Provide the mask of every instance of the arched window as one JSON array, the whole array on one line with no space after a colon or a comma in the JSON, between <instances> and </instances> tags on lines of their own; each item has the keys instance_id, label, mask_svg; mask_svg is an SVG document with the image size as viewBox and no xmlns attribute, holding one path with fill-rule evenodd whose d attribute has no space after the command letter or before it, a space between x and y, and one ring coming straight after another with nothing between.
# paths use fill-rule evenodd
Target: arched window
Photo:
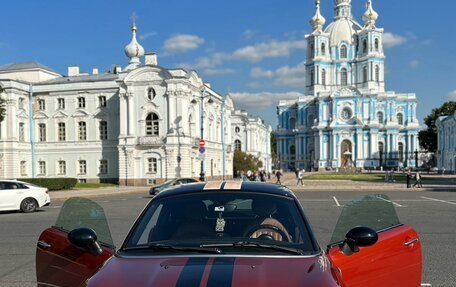
<instances>
[{"instance_id":1,"label":"arched window","mask_svg":"<svg viewBox=\"0 0 456 287\"><path fill-rule=\"evenodd\" d=\"M374 43L375 47L375 51L378 52L379 50L379 40L377 37L375 40L375 45Z\"/></svg>"},{"instance_id":2,"label":"arched window","mask_svg":"<svg viewBox=\"0 0 456 287\"><path fill-rule=\"evenodd\" d=\"M295 129L296 127L296 119L295 118L291 118L290 121L290 129Z\"/></svg>"},{"instance_id":3,"label":"arched window","mask_svg":"<svg viewBox=\"0 0 456 287\"><path fill-rule=\"evenodd\" d=\"M310 50L309 48L310 53L310 57L314 57L314 45L312 42L310 45Z\"/></svg>"},{"instance_id":4,"label":"arched window","mask_svg":"<svg viewBox=\"0 0 456 287\"><path fill-rule=\"evenodd\" d=\"M155 98L156 94L155 90L153 88L149 88L147 92L147 95L149 100L153 100Z\"/></svg>"},{"instance_id":5,"label":"arched window","mask_svg":"<svg viewBox=\"0 0 456 287\"><path fill-rule=\"evenodd\" d=\"M375 78L376 82L380 82L380 67L377 65L376 64L375 71Z\"/></svg>"},{"instance_id":6,"label":"arched window","mask_svg":"<svg viewBox=\"0 0 456 287\"><path fill-rule=\"evenodd\" d=\"M403 125L404 124L403 119L403 115L402 113L398 113L397 116L397 121L399 125Z\"/></svg>"},{"instance_id":7,"label":"arched window","mask_svg":"<svg viewBox=\"0 0 456 287\"><path fill-rule=\"evenodd\" d=\"M379 156L383 156L381 155L384 154L384 143L382 142L378 142L378 146Z\"/></svg>"},{"instance_id":8,"label":"arched window","mask_svg":"<svg viewBox=\"0 0 456 287\"><path fill-rule=\"evenodd\" d=\"M322 85L326 85L326 70L324 69L322 69L321 82Z\"/></svg>"},{"instance_id":9,"label":"arched window","mask_svg":"<svg viewBox=\"0 0 456 287\"><path fill-rule=\"evenodd\" d=\"M346 45L342 45L340 49L340 58L342 59L346 59L348 57L347 54L347 47Z\"/></svg>"},{"instance_id":10,"label":"arched window","mask_svg":"<svg viewBox=\"0 0 456 287\"><path fill-rule=\"evenodd\" d=\"M368 70L367 66L364 66L363 69L363 81L365 84L368 80Z\"/></svg>"},{"instance_id":11,"label":"arched window","mask_svg":"<svg viewBox=\"0 0 456 287\"><path fill-rule=\"evenodd\" d=\"M316 71L312 70L310 72L310 85L314 85L315 83L315 72Z\"/></svg>"},{"instance_id":12,"label":"arched window","mask_svg":"<svg viewBox=\"0 0 456 287\"><path fill-rule=\"evenodd\" d=\"M237 125L235 128L235 132L238 133L240 132L240 129Z\"/></svg>"},{"instance_id":13,"label":"arched window","mask_svg":"<svg viewBox=\"0 0 456 287\"><path fill-rule=\"evenodd\" d=\"M347 86L348 84L348 77L347 70L346 68L342 68L341 71L341 85L343 86Z\"/></svg>"},{"instance_id":14,"label":"arched window","mask_svg":"<svg viewBox=\"0 0 456 287\"><path fill-rule=\"evenodd\" d=\"M195 137L196 135L196 124L193 118L193 117L192 113L189 117L189 122L188 120L189 127L189 131L190 137Z\"/></svg>"},{"instance_id":15,"label":"arched window","mask_svg":"<svg viewBox=\"0 0 456 287\"><path fill-rule=\"evenodd\" d=\"M241 149L242 145L240 140L235 140L235 150L240 151L241 151Z\"/></svg>"},{"instance_id":16,"label":"arched window","mask_svg":"<svg viewBox=\"0 0 456 287\"><path fill-rule=\"evenodd\" d=\"M367 49L367 41L365 38L363 41L363 53L367 53L368 52Z\"/></svg>"},{"instance_id":17,"label":"arched window","mask_svg":"<svg viewBox=\"0 0 456 287\"><path fill-rule=\"evenodd\" d=\"M399 156L398 154L399 158L399 161L402 162L404 161L404 144L402 143L398 143L398 150Z\"/></svg>"},{"instance_id":18,"label":"arched window","mask_svg":"<svg viewBox=\"0 0 456 287\"><path fill-rule=\"evenodd\" d=\"M384 119L383 112L377 112L377 116L378 122L379 124L383 124L384 123Z\"/></svg>"},{"instance_id":19,"label":"arched window","mask_svg":"<svg viewBox=\"0 0 456 287\"><path fill-rule=\"evenodd\" d=\"M151 113L147 116L146 121L146 135L151 136L158 136L159 134L159 119L158 115L154 113Z\"/></svg>"},{"instance_id":20,"label":"arched window","mask_svg":"<svg viewBox=\"0 0 456 287\"><path fill-rule=\"evenodd\" d=\"M322 43L321 46L321 53L324 57L326 54L326 47L325 43Z\"/></svg>"}]
</instances>

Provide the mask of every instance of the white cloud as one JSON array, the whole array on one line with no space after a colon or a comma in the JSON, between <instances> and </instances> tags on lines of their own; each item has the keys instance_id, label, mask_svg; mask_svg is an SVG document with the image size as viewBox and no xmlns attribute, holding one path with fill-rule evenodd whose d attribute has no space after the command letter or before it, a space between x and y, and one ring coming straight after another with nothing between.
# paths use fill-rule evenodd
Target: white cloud
<instances>
[{"instance_id":1,"label":"white cloud","mask_svg":"<svg viewBox=\"0 0 456 287\"><path fill-rule=\"evenodd\" d=\"M139 37L140 40L146 40L146 39L154 36L158 34L155 32L148 32L141 34Z\"/></svg>"},{"instance_id":2,"label":"white cloud","mask_svg":"<svg viewBox=\"0 0 456 287\"><path fill-rule=\"evenodd\" d=\"M281 100L292 100L296 99L301 96L305 96L303 94L296 92L278 93L264 92L259 93L229 93L236 105L238 105L243 109L262 110L277 106Z\"/></svg>"},{"instance_id":3,"label":"white cloud","mask_svg":"<svg viewBox=\"0 0 456 287\"><path fill-rule=\"evenodd\" d=\"M256 33L255 31L251 30L245 30L243 34L243 35L245 39L249 39L253 38L253 37Z\"/></svg>"},{"instance_id":4,"label":"white cloud","mask_svg":"<svg viewBox=\"0 0 456 287\"><path fill-rule=\"evenodd\" d=\"M204 69L203 72L207 75L225 75L234 74L236 71L234 69L230 69L228 68L226 69Z\"/></svg>"},{"instance_id":5,"label":"white cloud","mask_svg":"<svg viewBox=\"0 0 456 287\"><path fill-rule=\"evenodd\" d=\"M272 41L251 46L247 46L234 51L232 55L234 59L240 60L244 60L252 62L258 62L263 60L267 58L273 58L284 57L288 56L295 50L301 49L305 49L306 45L306 41L302 40L297 41Z\"/></svg>"},{"instance_id":6,"label":"white cloud","mask_svg":"<svg viewBox=\"0 0 456 287\"><path fill-rule=\"evenodd\" d=\"M163 48L166 54L172 54L183 53L196 49L205 42L205 40L195 35L181 34L172 37L166 40Z\"/></svg>"},{"instance_id":7,"label":"white cloud","mask_svg":"<svg viewBox=\"0 0 456 287\"><path fill-rule=\"evenodd\" d=\"M399 35L396 35L392 33L386 32L383 36L383 43L386 48L388 48L401 45L405 43L408 40L404 37Z\"/></svg>"},{"instance_id":8,"label":"white cloud","mask_svg":"<svg viewBox=\"0 0 456 287\"><path fill-rule=\"evenodd\" d=\"M305 87L305 76L306 72L304 63L300 63L295 67L291 67L287 66L281 67L273 71L269 70L264 70L260 68L253 68L250 73L252 77L257 79L262 78L274 79L273 82L273 86L290 87ZM257 86L256 84L254 85L252 86Z\"/></svg>"},{"instance_id":9,"label":"white cloud","mask_svg":"<svg viewBox=\"0 0 456 287\"><path fill-rule=\"evenodd\" d=\"M412 60L409 64L410 67L414 69L418 68L420 64L421 63L417 60Z\"/></svg>"},{"instance_id":10,"label":"white cloud","mask_svg":"<svg viewBox=\"0 0 456 287\"><path fill-rule=\"evenodd\" d=\"M204 69L209 68L213 68L220 65L225 61L230 59L229 55L225 53L214 53L208 57L204 57L197 59L195 66L198 68L202 68Z\"/></svg>"},{"instance_id":11,"label":"white cloud","mask_svg":"<svg viewBox=\"0 0 456 287\"><path fill-rule=\"evenodd\" d=\"M456 102L456 90L453 91L448 94L448 98L451 100L455 100Z\"/></svg>"}]
</instances>

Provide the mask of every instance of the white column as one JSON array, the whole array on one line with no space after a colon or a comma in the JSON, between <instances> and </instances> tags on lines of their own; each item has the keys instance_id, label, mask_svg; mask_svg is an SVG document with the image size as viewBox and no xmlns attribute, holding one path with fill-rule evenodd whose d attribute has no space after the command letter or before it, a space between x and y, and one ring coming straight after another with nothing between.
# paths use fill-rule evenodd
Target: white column
<instances>
[{"instance_id":1,"label":"white column","mask_svg":"<svg viewBox=\"0 0 456 287\"><path fill-rule=\"evenodd\" d=\"M362 133L360 130L357 130L356 134L357 138L357 143L356 147L357 151L357 157L356 159L358 160L363 158L362 151L363 142Z\"/></svg>"},{"instance_id":2,"label":"white column","mask_svg":"<svg viewBox=\"0 0 456 287\"><path fill-rule=\"evenodd\" d=\"M18 139L17 135L18 123L16 119L16 104L18 104L14 101L12 101L8 103L7 108L7 116L8 124L7 129L8 135L7 137L11 139Z\"/></svg>"},{"instance_id":3,"label":"white column","mask_svg":"<svg viewBox=\"0 0 456 287\"><path fill-rule=\"evenodd\" d=\"M120 93L122 94L119 95L120 103L119 101L119 106L120 112L119 110L120 128L120 136L125 136L127 133L127 105L125 97L125 94Z\"/></svg>"},{"instance_id":4,"label":"white column","mask_svg":"<svg viewBox=\"0 0 456 287\"><path fill-rule=\"evenodd\" d=\"M135 135L136 117L136 115L134 109L134 100L133 93L128 93L128 112L129 110L128 117L128 122L129 126L128 133L130 135Z\"/></svg>"}]
</instances>

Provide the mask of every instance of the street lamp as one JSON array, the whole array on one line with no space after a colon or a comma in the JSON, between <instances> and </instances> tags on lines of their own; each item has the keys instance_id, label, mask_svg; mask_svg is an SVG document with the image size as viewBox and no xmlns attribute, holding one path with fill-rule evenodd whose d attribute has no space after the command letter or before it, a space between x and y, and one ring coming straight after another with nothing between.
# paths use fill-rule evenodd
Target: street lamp
<instances>
[{"instance_id":1,"label":"street lamp","mask_svg":"<svg viewBox=\"0 0 456 287\"><path fill-rule=\"evenodd\" d=\"M200 140L204 140L204 114L203 116L204 110L204 98L209 97L208 103L210 104L214 101L210 98L210 94L206 95L205 94L205 88L204 84L201 88L201 89L199 94L194 97L200 97ZM205 181L205 162L204 158L201 158L201 165L200 178L198 178L202 181ZM197 102L194 98L191 102L191 103L196 104Z\"/></svg>"}]
</instances>

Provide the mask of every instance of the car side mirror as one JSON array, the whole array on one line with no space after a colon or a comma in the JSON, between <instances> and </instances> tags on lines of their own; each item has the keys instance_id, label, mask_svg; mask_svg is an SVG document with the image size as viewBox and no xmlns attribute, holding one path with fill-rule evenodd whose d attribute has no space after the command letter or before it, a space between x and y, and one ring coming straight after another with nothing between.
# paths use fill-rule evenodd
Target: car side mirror
<instances>
[{"instance_id":1,"label":"car side mirror","mask_svg":"<svg viewBox=\"0 0 456 287\"><path fill-rule=\"evenodd\" d=\"M370 228L366 227L355 227L346 234L346 238L340 248L343 253L347 256L349 256L355 253L359 252L359 247L366 247L374 245L378 240L378 235L376 231Z\"/></svg>"},{"instance_id":2,"label":"car side mirror","mask_svg":"<svg viewBox=\"0 0 456 287\"><path fill-rule=\"evenodd\" d=\"M99 256L103 251L100 245L97 240L97 236L96 232L92 229L82 227L84 228L78 228L73 230L69 233L67 237L70 242L75 246L90 252L94 256Z\"/></svg>"}]
</instances>

